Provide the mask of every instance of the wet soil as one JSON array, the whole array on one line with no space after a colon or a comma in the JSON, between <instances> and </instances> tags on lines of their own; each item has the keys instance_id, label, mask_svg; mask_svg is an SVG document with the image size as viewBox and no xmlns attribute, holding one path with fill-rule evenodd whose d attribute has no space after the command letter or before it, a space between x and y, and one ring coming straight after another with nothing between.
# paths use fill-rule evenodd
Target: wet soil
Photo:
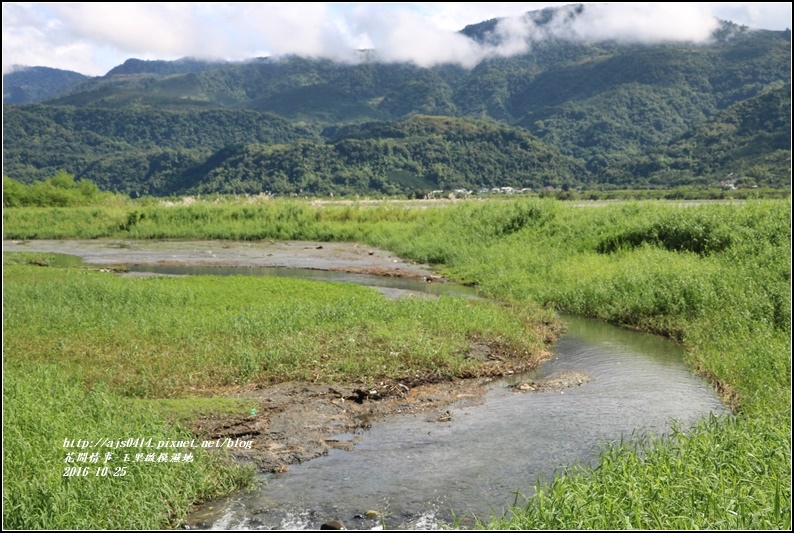
<instances>
[{"instance_id":1,"label":"wet soil","mask_svg":"<svg viewBox=\"0 0 794 533\"><path fill-rule=\"evenodd\" d=\"M253 464L261 472L285 472L292 465L324 455L332 448L350 450L361 440L360 430L368 428L375 422L394 414L423 414L428 422L445 422L451 419L448 411L451 406L474 405L482 401L489 378L420 385L413 388L399 382L385 382L381 385L362 387L354 385L318 385L302 383L287 383L238 393L233 396L255 400L259 406L255 414L236 418L208 416L194 421L192 430L203 439L228 439L253 442L250 449L242 448L232 450L236 459Z\"/></svg>"},{"instance_id":2,"label":"wet soil","mask_svg":"<svg viewBox=\"0 0 794 533\"><path fill-rule=\"evenodd\" d=\"M444 278L433 272L431 266L404 260L387 251L356 243L293 241L213 241L96 239L92 240L55 240L3 241L3 252L49 252L75 255L81 257L84 262L93 265L147 265L172 266L252 267L303 268L416 279L437 283L444 282Z\"/></svg>"},{"instance_id":3,"label":"wet soil","mask_svg":"<svg viewBox=\"0 0 794 533\"><path fill-rule=\"evenodd\" d=\"M513 354L499 346L475 341L466 356L481 362L479 374L454 381L441 381L433 376L416 376L406 380L369 383L326 384L287 383L261 388L251 387L239 390L230 395L254 400L258 406L252 415L207 415L192 421L192 431L202 439L229 439L233 442L251 442L250 448L234 447L231 451L237 459L255 465L260 472L284 472L292 465L326 454L331 448L351 449L361 437L352 435L376 421L397 414L423 414L429 423L451 421L450 408L473 405L482 401L486 391L485 385L495 378L531 370L539 364L537 357L528 358ZM444 278L433 272L430 266L406 261L386 251L355 243L287 242L265 241L258 242L96 239L92 240L67 240L3 241L3 251L52 252L79 256L86 264L112 266L115 272L120 265L271 267L306 268L419 279L434 283L444 283ZM531 383L532 390L558 390L583 383L586 376L569 376L561 380L553 376L548 380ZM561 332L559 324L547 324L544 334L549 344L556 340ZM540 361L551 355L548 351Z\"/></svg>"},{"instance_id":4,"label":"wet soil","mask_svg":"<svg viewBox=\"0 0 794 533\"><path fill-rule=\"evenodd\" d=\"M351 450L362 438L360 433L377 421L399 414L421 414L428 423L452 421L451 409L476 405L483 402L488 384L499 378L533 370L552 355L549 349L539 356L515 354L496 344L474 342L466 356L482 362L476 375L456 380L444 380L432 375L419 375L403 380L387 380L374 383L323 384L287 383L241 390L230 396L255 400L258 406L253 414L234 417L209 415L194 421L192 431L199 437L206 440L227 439L251 442L250 447L232 449L235 459L254 465L260 472L286 472L290 466L327 454L330 449ZM583 372L562 372L542 380L526 381L514 385L516 392L561 390L588 382L591 378ZM546 343L550 344L560 336L559 324L547 324L544 333Z\"/></svg>"},{"instance_id":5,"label":"wet soil","mask_svg":"<svg viewBox=\"0 0 794 533\"><path fill-rule=\"evenodd\" d=\"M192 431L203 439L226 439L252 442L250 448L237 448L232 451L236 459L252 464L261 472L286 472L290 466L324 455L331 449L351 450L362 438L360 430L368 428L375 422L396 414L421 414L428 423L449 422L453 419L450 408L482 404L488 383L494 380L493 376L438 383L425 383L412 387L395 381L364 387L353 385L319 385L300 383L287 383L238 393L233 396L255 400L259 406L255 414L236 418L208 416L194 421ZM511 386L516 392L561 390L588 382L592 378L581 372L563 372L542 380L522 382Z\"/></svg>"}]
</instances>

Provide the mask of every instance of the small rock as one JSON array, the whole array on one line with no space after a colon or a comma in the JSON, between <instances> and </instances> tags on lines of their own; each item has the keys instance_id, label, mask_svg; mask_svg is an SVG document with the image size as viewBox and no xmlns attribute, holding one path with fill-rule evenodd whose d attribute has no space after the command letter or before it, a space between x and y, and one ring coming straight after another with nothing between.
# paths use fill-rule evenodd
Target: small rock
<instances>
[{"instance_id":1,"label":"small rock","mask_svg":"<svg viewBox=\"0 0 794 533\"><path fill-rule=\"evenodd\" d=\"M345 530L345 527L340 521L334 520L329 522L323 523L320 527L321 530Z\"/></svg>"},{"instance_id":2,"label":"small rock","mask_svg":"<svg viewBox=\"0 0 794 533\"><path fill-rule=\"evenodd\" d=\"M448 410L436 419L437 422L444 422L451 421L453 417L452 416L451 412Z\"/></svg>"},{"instance_id":3,"label":"small rock","mask_svg":"<svg viewBox=\"0 0 794 533\"><path fill-rule=\"evenodd\" d=\"M369 510L365 511L364 516L368 518L375 518L380 516L381 514L380 512L373 510Z\"/></svg>"}]
</instances>

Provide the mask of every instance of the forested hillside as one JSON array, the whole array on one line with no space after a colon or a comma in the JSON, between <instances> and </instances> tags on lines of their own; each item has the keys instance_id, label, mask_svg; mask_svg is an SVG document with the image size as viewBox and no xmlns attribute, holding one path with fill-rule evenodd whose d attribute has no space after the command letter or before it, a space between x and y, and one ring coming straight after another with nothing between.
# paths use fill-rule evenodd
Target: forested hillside
<instances>
[{"instance_id":1,"label":"forested hillside","mask_svg":"<svg viewBox=\"0 0 794 533\"><path fill-rule=\"evenodd\" d=\"M27 67L17 66L13 71L3 75L3 104L21 104L41 102L55 97L61 93L91 78L76 72L46 67Z\"/></svg>"},{"instance_id":2,"label":"forested hillside","mask_svg":"<svg viewBox=\"0 0 794 533\"><path fill-rule=\"evenodd\" d=\"M648 185L705 185L716 176L720 176L725 185L754 186L761 184L776 187L790 185L791 154L791 84L786 84L730 106L671 142L660 144L641 156L603 173L602 181L615 184L626 183Z\"/></svg>"},{"instance_id":3,"label":"forested hillside","mask_svg":"<svg viewBox=\"0 0 794 533\"><path fill-rule=\"evenodd\" d=\"M791 31L752 30L724 21L709 44L631 44L613 41L584 43L558 38L534 42L526 54L486 59L471 69L449 64L426 68L411 64L379 62L377 51L361 51L358 64L294 57L260 58L242 62L213 63L186 58L178 61L129 60L104 76L85 80L36 105L4 105L4 174L21 181L48 179L60 169L95 182L102 188L138 194L171 194L185 191L294 192L408 192L422 189L519 184L526 186L668 187L682 184L709 185L736 173L740 184L783 186L790 183ZM420 115L464 119L433 122L456 126L442 133L397 136L395 132L430 123L430 119L410 120ZM466 27L461 33L478 42L497 39L494 19ZM532 12L526 15L542 26L560 13L575 19L585 5ZM520 140L525 148L493 141L494 132ZM456 128L470 128L463 140Z\"/></svg>"},{"instance_id":4,"label":"forested hillside","mask_svg":"<svg viewBox=\"0 0 794 533\"><path fill-rule=\"evenodd\" d=\"M50 177L62 169L80 178L88 178L104 189L135 194L168 194L180 191L182 175L190 169L204 165L217 152L252 143L287 143L304 138L315 139L320 137L310 127L298 125L276 115L245 110L212 109L175 112L148 108L108 109L88 109L71 106L30 105L4 108L4 174L23 182Z\"/></svg>"},{"instance_id":5,"label":"forested hillside","mask_svg":"<svg viewBox=\"0 0 794 533\"><path fill-rule=\"evenodd\" d=\"M581 164L552 147L545 145L529 134L488 120L463 119L417 115L409 120L391 125L375 126L348 134L332 142L303 141L286 145L256 145L243 148L218 161L211 171L189 188L189 192L253 193L264 190L278 194L304 192L315 194L341 193L348 194L372 191L389 194L423 195L432 190L472 189L509 186L517 188L562 187L581 185L585 172Z\"/></svg>"}]
</instances>

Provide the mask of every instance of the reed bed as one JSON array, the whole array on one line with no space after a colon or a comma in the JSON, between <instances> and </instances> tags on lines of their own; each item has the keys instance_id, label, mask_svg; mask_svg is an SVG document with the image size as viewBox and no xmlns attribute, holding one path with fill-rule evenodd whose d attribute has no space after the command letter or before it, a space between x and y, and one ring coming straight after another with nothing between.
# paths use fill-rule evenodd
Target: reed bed
<instances>
[{"instance_id":1,"label":"reed bed","mask_svg":"<svg viewBox=\"0 0 794 533\"><path fill-rule=\"evenodd\" d=\"M509 516L482 519L497 529L789 529L791 524L791 199L693 205L641 201L586 208L551 200L523 199L512 201L461 202L437 207L318 205L295 201L274 201L261 205L136 206L124 208L4 209L5 239L94 237L351 240L386 248L410 259L434 263L450 278L477 285L483 292L507 302L502 331L471 304L452 303L370 306L370 295L363 289L312 302L294 301L299 317L279 305L279 291L222 282L140 283L135 287L86 273L62 274L63 296L52 296L56 285L42 273L7 268L4 301L5 357L78 367L88 352L96 368L83 376L87 383L109 383L132 396L146 396L158 388L175 393L203 382L196 374L167 379L155 362L173 359L187 371L191 360L200 361L224 380L268 379L274 375L305 377L306 360L283 348L284 366L261 359L263 328L288 330L304 351L327 345L330 351L310 366L317 380L352 372L375 377L381 370L365 371L361 365L339 367L339 353L362 353L378 367L377 351L423 353L422 362L447 376L466 371L422 351L420 339L449 354L458 353L468 337L498 331L511 343L520 342L506 333L549 318L528 310L540 305L666 335L684 345L690 367L708 378L733 409L734 416L716 417L659 439L645 437L606 448L597 469L566 469L550 480L530 480L516 491L534 495L514 507ZM217 283L225 291L261 292L260 303L249 302L244 316L231 302L215 307L213 321L201 302L209 301L209 285ZM145 353L153 371L115 382L110 372L122 352L130 361ZM205 353L196 348L180 362L160 341L173 331L181 341L212 346L212 339L224 334L228 339ZM75 350L74 324L101 324L88 337L104 342L104 348ZM166 319L173 308L195 307L197 318ZM67 310L70 300L95 300L91 308ZM429 314L444 317L438 324L419 324ZM143 312L161 317L154 323L140 321ZM22 340L22 330L35 332L36 342ZM328 330L301 323L304 314ZM144 335L136 346L126 338ZM399 373L413 367L405 366L387 370ZM281 313L283 324L267 317ZM288 289L300 295L299 284Z\"/></svg>"}]
</instances>

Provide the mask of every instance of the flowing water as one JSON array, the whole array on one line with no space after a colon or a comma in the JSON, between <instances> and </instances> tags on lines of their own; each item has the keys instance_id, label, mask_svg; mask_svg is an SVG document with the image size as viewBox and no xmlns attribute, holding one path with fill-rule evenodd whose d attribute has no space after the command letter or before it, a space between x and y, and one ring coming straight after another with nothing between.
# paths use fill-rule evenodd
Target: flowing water
<instances>
[{"instance_id":1,"label":"flowing water","mask_svg":"<svg viewBox=\"0 0 794 533\"><path fill-rule=\"evenodd\" d=\"M555 356L532 374L493 382L482 406L451 409L452 421L430 423L421 415L403 415L378 423L359 433L365 438L351 451L332 450L328 455L290 468L289 472L263 476L261 489L207 505L190 517L190 527L220 529L315 529L326 520L338 519L349 529L436 529L453 524L456 518L469 526L473 515L485 518L505 511L516 499L532 493L532 485L540 478L548 478L558 468L583 462L594 467L603 444L649 432L658 435L668 432L674 419L684 427L712 413L728 413L708 385L685 368L681 348L666 339L622 329L596 321L563 316L569 330L558 343ZM508 386L521 379L546 377L562 371L578 371L588 373L593 380L578 387L538 393L517 393ZM383 515L373 518L363 517L367 510L376 510Z\"/></svg>"},{"instance_id":2,"label":"flowing water","mask_svg":"<svg viewBox=\"0 0 794 533\"><path fill-rule=\"evenodd\" d=\"M133 265L126 266L130 273L137 274L145 273L167 275L229 275L289 277L321 281L352 282L376 288L388 296L396 298L407 295L456 296L471 298L479 298L475 288L449 283L428 283L419 279L382 276L305 268L269 267L223 267L189 266Z\"/></svg>"},{"instance_id":3,"label":"flowing water","mask_svg":"<svg viewBox=\"0 0 794 533\"><path fill-rule=\"evenodd\" d=\"M531 374L492 382L483 404L472 407L451 408L449 422L427 422L423 415L404 415L377 422L357 435L342 435L338 438L364 437L351 451L331 450L328 455L292 467L286 473L263 475L260 489L205 505L189 517L188 527L220 529L316 529L325 521L338 519L349 529L439 529L453 524L456 519L469 526L472 514L484 518L504 512L513 501L532 494L534 484L540 479L552 476L556 469L579 463L595 466L599 451L605 444L648 433L659 435L669 431L674 420L685 427L712 413L729 413L708 385L685 367L681 348L666 339L572 316L563 316L568 331L557 343L555 356ZM476 292L469 288L404 279L295 268L232 268L140 265L129 269L141 272L182 275L209 274L286 275L333 281L351 281L380 288L391 297L417 293L476 297ZM563 371L585 372L592 381L560 391L518 393L508 387L520 379L541 379ZM77 253L90 263L85 244L31 243L4 243L4 251L38 247L44 250ZM98 262L126 262L102 246ZM378 510L380 517L366 518L367 510Z\"/></svg>"}]
</instances>

